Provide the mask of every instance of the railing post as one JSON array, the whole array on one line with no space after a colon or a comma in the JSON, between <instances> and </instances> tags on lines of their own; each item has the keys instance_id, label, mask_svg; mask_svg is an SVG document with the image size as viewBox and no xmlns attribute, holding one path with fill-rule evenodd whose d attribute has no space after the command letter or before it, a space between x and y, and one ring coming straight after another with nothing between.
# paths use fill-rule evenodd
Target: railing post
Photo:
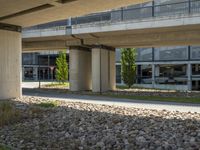
<instances>
[{"instance_id":1,"label":"railing post","mask_svg":"<svg viewBox=\"0 0 200 150\"><path fill-rule=\"evenodd\" d=\"M188 59L190 62L191 56L191 46L188 46Z\"/></svg>"},{"instance_id":2,"label":"railing post","mask_svg":"<svg viewBox=\"0 0 200 150\"><path fill-rule=\"evenodd\" d=\"M152 17L155 17L155 4L154 0L152 2Z\"/></svg>"},{"instance_id":3,"label":"railing post","mask_svg":"<svg viewBox=\"0 0 200 150\"><path fill-rule=\"evenodd\" d=\"M121 21L125 20L124 19L124 10L125 9L121 8Z\"/></svg>"},{"instance_id":4,"label":"railing post","mask_svg":"<svg viewBox=\"0 0 200 150\"><path fill-rule=\"evenodd\" d=\"M188 0L188 7L189 9L188 10L190 15L191 11L191 0Z\"/></svg>"},{"instance_id":5,"label":"railing post","mask_svg":"<svg viewBox=\"0 0 200 150\"><path fill-rule=\"evenodd\" d=\"M152 47L152 60L154 63L155 59L155 49L156 48Z\"/></svg>"}]
</instances>

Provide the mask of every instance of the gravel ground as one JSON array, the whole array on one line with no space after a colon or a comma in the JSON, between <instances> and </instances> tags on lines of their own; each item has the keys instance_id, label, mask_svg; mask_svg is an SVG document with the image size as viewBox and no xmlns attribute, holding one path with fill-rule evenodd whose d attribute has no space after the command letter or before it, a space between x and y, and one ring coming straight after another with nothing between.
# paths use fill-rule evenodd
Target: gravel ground
<instances>
[{"instance_id":1,"label":"gravel ground","mask_svg":"<svg viewBox=\"0 0 200 150\"><path fill-rule=\"evenodd\" d=\"M31 97L22 97L24 98L15 100L16 106L19 109L23 110L23 118L20 122L0 128L0 143L8 146L12 149L25 149L46 150L48 149L53 150L68 149L73 150L80 149L80 150L84 149L88 150L93 149L101 150L106 149L122 149L129 150L133 149L172 150L172 149L177 150L193 150L200 150L200 114L196 113L186 113L152 110L131 108L83 103L60 102L58 107L52 108L38 108L32 104L45 102L47 99Z\"/></svg>"}]
</instances>

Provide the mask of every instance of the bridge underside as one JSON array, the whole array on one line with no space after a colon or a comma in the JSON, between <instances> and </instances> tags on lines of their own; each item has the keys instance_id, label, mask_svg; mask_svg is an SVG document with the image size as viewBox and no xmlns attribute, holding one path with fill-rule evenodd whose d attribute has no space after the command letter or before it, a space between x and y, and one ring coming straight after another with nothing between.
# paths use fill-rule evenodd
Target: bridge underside
<instances>
[{"instance_id":1,"label":"bridge underside","mask_svg":"<svg viewBox=\"0 0 200 150\"><path fill-rule=\"evenodd\" d=\"M85 34L81 34L73 36L61 36L51 37L31 38L27 38L23 39L23 51L49 50L59 49L63 49L67 48L71 46L87 46L91 47L96 44L109 46L110 47L120 48L123 47L153 47L168 46L195 45L199 45L200 41L200 25L190 25L188 26L183 26L163 28L149 29L136 30L120 31L107 32L99 33Z\"/></svg>"},{"instance_id":2,"label":"bridge underside","mask_svg":"<svg viewBox=\"0 0 200 150\"><path fill-rule=\"evenodd\" d=\"M106 2L102 2L102 0L15 0L17 1L9 0L1 0L0 3L0 23L4 23L16 25L25 27L27 26L31 26L39 24L46 23L58 20L67 19L65 18L80 16L84 15L101 11L103 11L130 5L149 1L151 0L106 0Z\"/></svg>"},{"instance_id":3,"label":"bridge underside","mask_svg":"<svg viewBox=\"0 0 200 150\"><path fill-rule=\"evenodd\" d=\"M49 22L65 19L71 17L81 16L84 15L101 11L104 11L134 4L145 2L149 0L106 0L106 2L102 2L102 0L1 0L0 3L0 54L0 85L1 83L0 91L0 99L3 99L19 97L21 96L21 62L21 54L22 48L21 41L21 27L26 27Z\"/></svg>"}]
</instances>

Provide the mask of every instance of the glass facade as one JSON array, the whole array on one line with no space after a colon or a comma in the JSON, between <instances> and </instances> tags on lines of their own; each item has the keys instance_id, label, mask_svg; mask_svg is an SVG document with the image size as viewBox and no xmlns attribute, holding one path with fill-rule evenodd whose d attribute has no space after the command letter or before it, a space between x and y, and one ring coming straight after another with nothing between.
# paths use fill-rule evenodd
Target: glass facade
<instances>
[{"instance_id":1,"label":"glass facade","mask_svg":"<svg viewBox=\"0 0 200 150\"><path fill-rule=\"evenodd\" d=\"M198 60L196 59L200 60L200 46L192 46L191 49L191 54L190 55L192 60Z\"/></svg>"},{"instance_id":2,"label":"glass facade","mask_svg":"<svg viewBox=\"0 0 200 150\"><path fill-rule=\"evenodd\" d=\"M148 87L149 86L165 89L177 89L186 90L184 89L193 90L200 90L200 46L178 46L174 47L167 47L145 48L140 49L142 48L137 49L137 57L136 61L137 65L137 84L142 84L140 85L145 86L146 83Z\"/></svg>"},{"instance_id":3,"label":"glass facade","mask_svg":"<svg viewBox=\"0 0 200 150\"><path fill-rule=\"evenodd\" d=\"M32 80L33 78L33 67L25 67L23 71L24 71L24 79L27 80Z\"/></svg>"},{"instance_id":4,"label":"glass facade","mask_svg":"<svg viewBox=\"0 0 200 150\"><path fill-rule=\"evenodd\" d=\"M22 56L22 64L27 65L32 65L37 64L37 57L38 53L23 53Z\"/></svg>"},{"instance_id":5,"label":"glass facade","mask_svg":"<svg viewBox=\"0 0 200 150\"><path fill-rule=\"evenodd\" d=\"M26 80L36 80L40 79L41 80L46 80L55 79L56 60L56 59L58 56L58 50L57 52L53 51L50 52L46 51L48 52L32 53L23 53L22 61L23 69L23 79ZM69 59L69 55L67 55L67 62ZM51 70L51 67L53 67L53 70Z\"/></svg>"},{"instance_id":6,"label":"glass facade","mask_svg":"<svg viewBox=\"0 0 200 150\"><path fill-rule=\"evenodd\" d=\"M138 65L137 68L138 68L137 71L137 83L140 84L151 84L152 82L152 65Z\"/></svg>"},{"instance_id":7,"label":"glass facade","mask_svg":"<svg viewBox=\"0 0 200 150\"><path fill-rule=\"evenodd\" d=\"M154 55L156 57L154 57L156 61L157 61L161 60L159 61L172 60L188 60L188 47L183 47L179 46L181 47L167 47L155 48Z\"/></svg>"},{"instance_id":8,"label":"glass facade","mask_svg":"<svg viewBox=\"0 0 200 150\"><path fill-rule=\"evenodd\" d=\"M187 85L187 66L186 64L180 65L174 64L176 65L159 65L159 76L154 77L156 78L156 83L159 84L180 85Z\"/></svg>"},{"instance_id":9,"label":"glass facade","mask_svg":"<svg viewBox=\"0 0 200 150\"><path fill-rule=\"evenodd\" d=\"M122 80L121 75L121 65L116 65L116 83L120 84Z\"/></svg>"},{"instance_id":10,"label":"glass facade","mask_svg":"<svg viewBox=\"0 0 200 150\"><path fill-rule=\"evenodd\" d=\"M166 47L148 48L138 48L137 51L137 56L136 61L139 62L144 62L161 61L181 61L196 60L200 60L200 46L190 46L192 47L186 46L177 46L175 47Z\"/></svg>"},{"instance_id":11,"label":"glass facade","mask_svg":"<svg viewBox=\"0 0 200 150\"><path fill-rule=\"evenodd\" d=\"M136 60L139 61L152 61L153 55L152 51L153 53L153 49L151 48L138 48L137 51L137 55Z\"/></svg>"}]
</instances>

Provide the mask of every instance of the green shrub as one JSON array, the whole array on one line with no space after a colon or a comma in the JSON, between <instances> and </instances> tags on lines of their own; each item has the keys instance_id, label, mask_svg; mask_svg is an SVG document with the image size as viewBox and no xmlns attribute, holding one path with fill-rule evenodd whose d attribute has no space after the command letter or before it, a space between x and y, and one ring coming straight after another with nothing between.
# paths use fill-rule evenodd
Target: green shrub
<instances>
[{"instance_id":1,"label":"green shrub","mask_svg":"<svg viewBox=\"0 0 200 150\"><path fill-rule=\"evenodd\" d=\"M59 103L58 101L51 101L47 102L42 102L38 104L35 105L41 107L46 108L51 108L56 107L60 104Z\"/></svg>"},{"instance_id":2,"label":"green shrub","mask_svg":"<svg viewBox=\"0 0 200 150\"><path fill-rule=\"evenodd\" d=\"M136 55L136 49L132 48L125 48L121 49L121 64L122 68L121 71L122 78L124 82L128 87L128 88L132 88L130 87L135 83L136 73L136 67L135 63Z\"/></svg>"},{"instance_id":3,"label":"green shrub","mask_svg":"<svg viewBox=\"0 0 200 150\"><path fill-rule=\"evenodd\" d=\"M56 60L56 80L63 83L68 80L68 69L67 58L66 53L67 52L63 51L61 53L60 51L58 58Z\"/></svg>"},{"instance_id":4,"label":"green shrub","mask_svg":"<svg viewBox=\"0 0 200 150\"><path fill-rule=\"evenodd\" d=\"M2 126L6 125L10 123L12 123L16 121L20 118L20 113L11 102L7 101L0 101L0 126Z\"/></svg>"}]
</instances>

